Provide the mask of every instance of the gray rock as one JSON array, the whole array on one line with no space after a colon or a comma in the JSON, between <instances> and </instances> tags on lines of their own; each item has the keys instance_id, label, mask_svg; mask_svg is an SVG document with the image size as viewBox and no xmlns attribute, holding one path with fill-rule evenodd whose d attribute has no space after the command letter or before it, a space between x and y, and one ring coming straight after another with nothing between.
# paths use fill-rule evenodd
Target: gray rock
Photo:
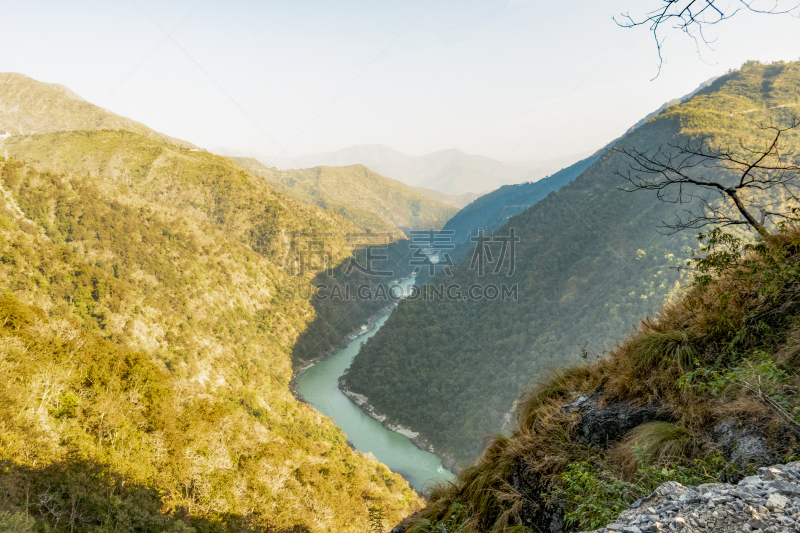
<instances>
[{"instance_id":1,"label":"gray rock","mask_svg":"<svg viewBox=\"0 0 800 533\"><path fill-rule=\"evenodd\" d=\"M716 483L702 485L694 488L686 487L674 482L664 483L649 496L638 501L636 506L623 511L613 523L591 533L646 533L674 531L689 532L746 532L779 533L800 531L800 497L797 493L800 487L794 480L800 479L800 462L759 469L759 476L752 476L735 485ZM761 486L765 490L753 490Z\"/></svg>"},{"instance_id":2,"label":"gray rock","mask_svg":"<svg viewBox=\"0 0 800 533\"><path fill-rule=\"evenodd\" d=\"M772 454L765 438L757 428L739 427L734 421L724 421L715 428L712 435L716 443L720 445L726 458L741 468L751 465L767 465L774 462L778 459Z\"/></svg>"},{"instance_id":3,"label":"gray rock","mask_svg":"<svg viewBox=\"0 0 800 533\"><path fill-rule=\"evenodd\" d=\"M582 437L583 442L591 446L607 449L610 445L623 437L627 432L641 424L654 421L669 421L673 419L660 405L636 406L621 401L609 402L602 405L603 392L602 388L590 396L582 395L569 404L562 406L563 410L571 412L579 412L581 417L577 425L578 434Z\"/></svg>"}]
</instances>

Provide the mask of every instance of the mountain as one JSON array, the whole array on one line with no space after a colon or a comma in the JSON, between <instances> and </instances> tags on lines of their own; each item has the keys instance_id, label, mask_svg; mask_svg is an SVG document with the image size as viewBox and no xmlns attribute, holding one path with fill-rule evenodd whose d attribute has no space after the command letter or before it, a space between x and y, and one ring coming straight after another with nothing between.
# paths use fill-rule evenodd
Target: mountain
<instances>
[{"instance_id":1,"label":"mountain","mask_svg":"<svg viewBox=\"0 0 800 533\"><path fill-rule=\"evenodd\" d=\"M411 189L426 197L454 206L458 208L462 208L468 205L481 195L478 193L448 194L422 187L411 187Z\"/></svg>"},{"instance_id":2,"label":"mountain","mask_svg":"<svg viewBox=\"0 0 800 533\"><path fill-rule=\"evenodd\" d=\"M362 165L354 165L342 167L318 167L306 169L279 170L274 167L268 167L251 158L232 158L238 163L267 182L271 187L306 203L316 205L339 213L352 221L358 227L380 232L393 232L398 236L411 229L439 229L458 211L455 207L427 197L399 181L383 177Z\"/></svg>"},{"instance_id":3,"label":"mountain","mask_svg":"<svg viewBox=\"0 0 800 533\"><path fill-rule=\"evenodd\" d=\"M135 132L155 140L191 149L197 148L195 145L157 132L138 122L118 115L88 102L63 85L44 83L18 73L0 73L0 129L14 135L21 135L62 131L111 129Z\"/></svg>"},{"instance_id":4,"label":"mountain","mask_svg":"<svg viewBox=\"0 0 800 533\"><path fill-rule=\"evenodd\" d=\"M483 156L466 154L456 149L443 150L422 156L414 156L402 153L382 145L357 145L340 151L300 156L285 164L298 165L302 168L320 166L346 166L356 164L362 164L384 176L399 180L413 187L422 187L451 195L480 194L505 184L532 181L545 175Z\"/></svg>"},{"instance_id":5,"label":"mountain","mask_svg":"<svg viewBox=\"0 0 800 533\"><path fill-rule=\"evenodd\" d=\"M512 217L526 210L544 198L552 192L558 191L562 186L578 177L581 173L593 164L601 156L593 155L536 182L510 185L505 185L494 191L483 195L461 210L449 220L443 229L454 232L454 243L466 243L478 228L483 228L486 234L494 231L503 225Z\"/></svg>"},{"instance_id":6,"label":"mountain","mask_svg":"<svg viewBox=\"0 0 800 533\"><path fill-rule=\"evenodd\" d=\"M474 459L481 449L481 438L511 424L511 408L518 395L550 370L609 349L641 319L656 313L664 300L679 287L681 272L671 268L680 266L697 241L691 231L667 236L658 231L662 221L672 219L675 207L644 192L630 193L620 189L626 182L616 174L630 169L628 157L613 149L605 153L573 181L553 192L494 232L490 249L495 262L479 249L456 265L450 278L440 272L419 295L402 302L383 327L356 356L344 385L367 398L373 407L392 421L422 433L441 454L450 454L463 465ZM750 143L763 143L765 135L759 125L768 120L787 121L800 102L800 63L749 64L716 80L684 103L670 107L617 142L619 146L650 152L687 140L705 138L724 146L739 146L740 138ZM502 251L503 241L509 243L512 229L519 240L513 254ZM795 134L787 136L789 151L800 144ZM479 262L471 263L473 258L488 261L489 267L481 274Z\"/></svg>"},{"instance_id":7,"label":"mountain","mask_svg":"<svg viewBox=\"0 0 800 533\"><path fill-rule=\"evenodd\" d=\"M7 375L0 388L3 513L39 517L41 529L61 531L80 528L122 531L253 531L361 531L369 521L369 509L379 509L389 519L397 521L420 506L418 496L398 474L350 448L340 428L291 394L293 367L325 353L384 306L384 302L316 301L291 290L312 283L375 283L357 272L347 278L342 271L352 253L344 234L362 230L337 213L300 202L280 192L229 159L124 130L103 129L18 135L0 140L0 182L0 281L4 295L0 303L0 360ZM65 91L56 90L29 97L13 113L34 118L43 107L59 110L50 124L65 124L58 105ZM312 238L332 273L319 272L302 256Z\"/></svg>"},{"instance_id":8,"label":"mountain","mask_svg":"<svg viewBox=\"0 0 800 533\"><path fill-rule=\"evenodd\" d=\"M396 531L456 531L467 529L505 533L528 531L610 533L616 531L743 531L756 524L763 531L791 531L794 527L774 502L783 500L772 492L794 486L798 477L797 448L800 435L799 360L800 312L796 300L799 231L796 226L774 235L739 262L729 264L691 288L685 296L670 302L598 361L576 364L553 373L523 394L515 410L515 423L509 434L492 437L480 459L460 474L456 482L434 490L424 511Z\"/></svg>"},{"instance_id":9,"label":"mountain","mask_svg":"<svg viewBox=\"0 0 800 533\"><path fill-rule=\"evenodd\" d=\"M524 211L548 195L576 178L585 170L598 160L601 154L615 145L618 139L607 145L597 152L553 174L532 183L505 185L498 189L484 195L463 209L456 215L450 219L444 229L455 231L454 242L459 243L465 242L478 231L482 227L487 234L497 229L513 216ZM714 77L699 85L694 91L682 97L667 102L638 122L628 130L628 133L645 124L668 108L686 101L715 81L718 77ZM539 167L540 163L528 163L529 168ZM544 162L553 165L564 159Z\"/></svg>"}]
</instances>

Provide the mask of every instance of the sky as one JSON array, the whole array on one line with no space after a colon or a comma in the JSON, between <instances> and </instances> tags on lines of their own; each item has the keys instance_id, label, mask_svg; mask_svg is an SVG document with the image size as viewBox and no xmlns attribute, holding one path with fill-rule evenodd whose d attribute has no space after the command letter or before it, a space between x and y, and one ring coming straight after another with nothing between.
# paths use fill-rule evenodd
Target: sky
<instances>
[{"instance_id":1,"label":"sky","mask_svg":"<svg viewBox=\"0 0 800 533\"><path fill-rule=\"evenodd\" d=\"M356 144L383 144L414 156L451 148L508 161L540 161L590 152L602 147L666 101L687 94L704 81L755 59L763 62L800 60L800 18L742 13L710 29L706 36L713 44L699 46L678 31L665 32L663 68L658 76L658 57L652 34L644 27L629 29L618 26L611 17L627 11L636 17L657 6L661 0L492 1L453 0L355 1L118 0L34 1L4 2L0 50L0 71L20 72L41 81L64 84L87 100L167 134L213 150L221 147L269 157L334 151Z\"/></svg>"}]
</instances>

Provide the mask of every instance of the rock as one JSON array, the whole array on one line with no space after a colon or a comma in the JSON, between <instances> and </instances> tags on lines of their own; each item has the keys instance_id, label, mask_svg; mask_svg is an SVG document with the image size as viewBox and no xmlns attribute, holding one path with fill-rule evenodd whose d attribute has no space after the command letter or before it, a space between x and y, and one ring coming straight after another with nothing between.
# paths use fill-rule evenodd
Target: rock
<instances>
[{"instance_id":1,"label":"rock","mask_svg":"<svg viewBox=\"0 0 800 533\"><path fill-rule=\"evenodd\" d=\"M511 483L514 489L524 496L523 505L519 512L520 519L523 525L535 531L546 533L558 533L562 531L564 526L564 519L563 506L556 504L545 504L542 499L542 495L546 490L545 486L540 485L537 477L527 474L525 464L517 463L512 470Z\"/></svg>"},{"instance_id":2,"label":"rock","mask_svg":"<svg viewBox=\"0 0 800 533\"><path fill-rule=\"evenodd\" d=\"M769 510L783 509L789 502L788 498L778 493L774 493L769 496L767 501L766 506Z\"/></svg>"},{"instance_id":3,"label":"rock","mask_svg":"<svg viewBox=\"0 0 800 533\"><path fill-rule=\"evenodd\" d=\"M705 532L748 532L777 533L800 531L800 496L797 492L800 486L792 480L800 480L800 462L759 469L759 475L745 478L737 485L718 483L705 484L697 487L686 487L674 482L664 483L649 496L638 501L637 505L622 512L612 524L591 533L637 533L652 533L660 531Z\"/></svg>"},{"instance_id":4,"label":"rock","mask_svg":"<svg viewBox=\"0 0 800 533\"><path fill-rule=\"evenodd\" d=\"M758 429L739 427L735 421L724 421L717 425L712 434L714 441L721 446L726 459L743 469L748 466L769 465L778 459L771 453L765 437Z\"/></svg>"},{"instance_id":5,"label":"rock","mask_svg":"<svg viewBox=\"0 0 800 533\"><path fill-rule=\"evenodd\" d=\"M590 396L582 395L569 404L562 406L563 410L570 412L580 412L581 418L577 425L577 430L584 443L604 449L621 438L630 430L644 423L655 421L668 421L672 420L668 413L663 412L661 405L635 406L626 402L616 401L601 405L601 401L604 394L602 388Z\"/></svg>"}]
</instances>

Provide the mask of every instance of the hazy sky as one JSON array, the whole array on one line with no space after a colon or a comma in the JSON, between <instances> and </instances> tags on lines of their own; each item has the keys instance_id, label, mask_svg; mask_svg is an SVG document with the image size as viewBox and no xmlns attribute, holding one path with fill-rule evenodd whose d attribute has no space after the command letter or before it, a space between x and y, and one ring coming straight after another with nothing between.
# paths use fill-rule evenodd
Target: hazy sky
<instances>
[{"instance_id":1,"label":"hazy sky","mask_svg":"<svg viewBox=\"0 0 800 533\"><path fill-rule=\"evenodd\" d=\"M610 17L626 10L637 14L658 4L653 0L528 1L406 0L402 2L310 1L261 2L202 0L36 1L5 2L0 40L0 70L24 73L39 80L64 84L90 101L163 132L208 148L225 147L277 156L283 148L290 156L341 149L354 144L380 143L414 155L452 147L509 161L545 159L596 150L666 101L692 91L701 82L750 60L800 60L800 19L743 13L712 30L713 50L703 46L699 57L692 41L675 32L667 35L663 73L653 82L658 60L651 36L645 28L630 30L618 27Z\"/></svg>"}]
</instances>

